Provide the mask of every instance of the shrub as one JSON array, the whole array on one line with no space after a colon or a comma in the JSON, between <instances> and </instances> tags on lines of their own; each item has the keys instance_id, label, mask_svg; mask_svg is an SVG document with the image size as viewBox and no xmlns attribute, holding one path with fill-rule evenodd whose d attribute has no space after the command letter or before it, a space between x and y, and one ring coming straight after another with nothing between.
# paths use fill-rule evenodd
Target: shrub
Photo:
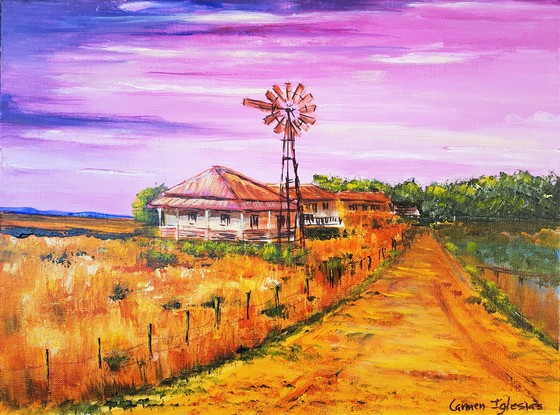
<instances>
[{"instance_id":1,"label":"shrub","mask_svg":"<svg viewBox=\"0 0 560 415\"><path fill-rule=\"evenodd\" d=\"M482 302L482 301L481 297L475 296L470 296L464 301L469 304L481 304Z\"/></svg>"},{"instance_id":2,"label":"shrub","mask_svg":"<svg viewBox=\"0 0 560 415\"><path fill-rule=\"evenodd\" d=\"M147 249L145 256L147 266L154 268L159 268L177 264L177 257L174 253L170 253L158 251L151 249Z\"/></svg>"},{"instance_id":3,"label":"shrub","mask_svg":"<svg viewBox=\"0 0 560 415\"><path fill-rule=\"evenodd\" d=\"M108 365L111 372L116 372L120 370L131 358L124 352L114 352L107 356L103 358L103 359Z\"/></svg>"},{"instance_id":4,"label":"shrub","mask_svg":"<svg viewBox=\"0 0 560 415\"><path fill-rule=\"evenodd\" d=\"M283 304L279 304L281 305L271 307L263 310L262 309L261 313L264 314L269 317L272 318L280 317L285 318L287 317L287 313L286 306Z\"/></svg>"},{"instance_id":5,"label":"shrub","mask_svg":"<svg viewBox=\"0 0 560 415\"><path fill-rule=\"evenodd\" d=\"M446 242L445 245L445 246L450 253L455 254L459 252L459 248L454 243L450 242Z\"/></svg>"},{"instance_id":6,"label":"shrub","mask_svg":"<svg viewBox=\"0 0 560 415\"><path fill-rule=\"evenodd\" d=\"M469 241L468 243L467 241L466 249L467 253L473 254L477 251L478 247L478 246L475 242Z\"/></svg>"},{"instance_id":7,"label":"shrub","mask_svg":"<svg viewBox=\"0 0 560 415\"><path fill-rule=\"evenodd\" d=\"M182 304L182 303L176 300L172 300L162 305L163 309L166 310L176 310L181 308Z\"/></svg>"},{"instance_id":8,"label":"shrub","mask_svg":"<svg viewBox=\"0 0 560 415\"><path fill-rule=\"evenodd\" d=\"M466 265L464 268L467 273L474 277L478 277L480 274L480 270L476 267L472 265Z\"/></svg>"},{"instance_id":9,"label":"shrub","mask_svg":"<svg viewBox=\"0 0 560 415\"><path fill-rule=\"evenodd\" d=\"M328 240L342 237L341 236L340 228L334 228L318 227L316 228L305 228L305 237L311 240L315 239L322 240Z\"/></svg>"},{"instance_id":10,"label":"shrub","mask_svg":"<svg viewBox=\"0 0 560 415\"><path fill-rule=\"evenodd\" d=\"M265 261L272 262L279 262L279 260L282 256L282 255L281 251L277 245L270 243L268 243L263 246L262 253L262 257Z\"/></svg>"},{"instance_id":11,"label":"shrub","mask_svg":"<svg viewBox=\"0 0 560 415\"><path fill-rule=\"evenodd\" d=\"M492 314L497 312L497 308L495 304L491 302L485 302L484 301L483 306L488 313Z\"/></svg>"},{"instance_id":12,"label":"shrub","mask_svg":"<svg viewBox=\"0 0 560 415\"><path fill-rule=\"evenodd\" d=\"M130 291L127 287L124 286L119 283L117 283L114 287L112 293L109 297L111 300L116 301L121 301L125 299L127 295Z\"/></svg>"}]
</instances>

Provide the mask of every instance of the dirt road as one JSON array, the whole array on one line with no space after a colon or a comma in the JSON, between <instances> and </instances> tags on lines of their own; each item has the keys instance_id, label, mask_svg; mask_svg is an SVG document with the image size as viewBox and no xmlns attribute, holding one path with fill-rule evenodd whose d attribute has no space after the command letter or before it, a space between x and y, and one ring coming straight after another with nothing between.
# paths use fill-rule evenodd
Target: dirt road
<instances>
[{"instance_id":1,"label":"dirt road","mask_svg":"<svg viewBox=\"0 0 560 415\"><path fill-rule=\"evenodd\" d=\"M533 338L528 338L493 315L488 314L481 305L465 303L465 298L474 294L468 284L468 278L456 263L429 234L418 237L409 250L402 255L397 264L366 290L361 298L340 308L325 318L321 324L305 329L265 355L248 362L232 363L215 372L162 390L161 395L134 397L133 401L148 398L146 407L138 406L131 411L136 414L355 414L445 414L459 412L491 414L510 413L558 414L558 353Z\"/></svg>"}]
</instances>

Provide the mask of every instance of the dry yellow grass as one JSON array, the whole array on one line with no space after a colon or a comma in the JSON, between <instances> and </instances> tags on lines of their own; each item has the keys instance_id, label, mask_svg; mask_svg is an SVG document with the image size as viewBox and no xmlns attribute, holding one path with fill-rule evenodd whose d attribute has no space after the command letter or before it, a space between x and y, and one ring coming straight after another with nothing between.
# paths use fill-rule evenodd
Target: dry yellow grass
<instances>
[{"instance_id":1,"label":"dry yellow grass","mask_svg":"<svg viewBox=\"0 0 560 415\"><path fill-rule=\"evenodd\" d=\"M266 355L247 362L235 361L214 372L158 389L151 395L129 397L132 414L272 414L447 414L459 412L490 414L529 413L558 414L558 353L533 338L528 338L507 324L498 316L488 314L481 305L465 303L465 298L474 293L460 267L430 235L424 235L400 258L398 263L365 291L360 299L349 303L330 314L318 325L306 328L271 348ZM485 405L484 409L461 410L461 404L472 405ZM112 414L124 413L121 408L114 408Z\"/></svg>"},{"instance_id":2,"label":"dry yellow grass","mask_svg":"<svg viewBox=\"0 0 560 415\"><path fill-rule=\"evenodd\" d=\"M87 398L102 399L131 387L153 383L193 367L207 364L234 353L240 347L252 347L260 343L272 330L284 327L332 304L345 296L351 287L363 280L378 263L381 243L401 235L403 226L395 225L382 229L365 232L351 238L310 243L310 258L308 267L287 266L268 263L257 257L233 256L215 260L194 258L179 251L173 243L144 238L124 240L104 240L83 236L63 238L49 237L30 237L23 240L0 234L0 283L4 289L0 305L1 333L3 340L0 344L0 399L12 405L43 401L58 402L68 399L81 400ZM347 271L339 283L331 286L320 271L321 261L342 253L354 253L354 272ZM178 254L178 265L155 269L146 266L145 253L155 245L160 249ZM261 313L275 306L275 284L282 284L278 302L285 307L285 318ZM111 299L117 284L125 288L125 300ZM115 362L118 355L126 359L119 370L110 370L109 361ZM215 297L220 297L219 325L212 305ZM246 294L251 291L249 321L246 315ZM102 369L98 367L98 339L101 339ZM45 362L45 349L49 349L49 373L47 377ZM148 324L152 324L151 355L148 342ZM189 311L189 344L186 343L187 323L186 311ZM304 280L309 277L309 295L304 294ZM181 303L179 308L164 309L164 304ZM359 258L365 259L359 268Z\"/></svg>"}]
</instances>

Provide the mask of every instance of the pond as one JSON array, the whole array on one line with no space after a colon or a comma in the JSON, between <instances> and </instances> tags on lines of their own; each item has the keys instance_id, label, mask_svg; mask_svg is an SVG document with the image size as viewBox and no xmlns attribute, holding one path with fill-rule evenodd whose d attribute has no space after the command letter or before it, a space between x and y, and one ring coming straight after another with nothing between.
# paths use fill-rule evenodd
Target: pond
<instances>
[{"instance_id":1,"label":"pond","mask_svg":"<svg viewBox=\"0 0 560 415\"><path fill-rule=\"evenodd\" d=\"M485 269L484 276L487 280L494 282L509 296L511 302L523 312L535 326L541 328L549 335L556 340L559 335L559 325L560 287L555 287L551 285L543 285L543 283L529 278L500 272L497 275L493 270Z\"/></svg>"}]
</instances>

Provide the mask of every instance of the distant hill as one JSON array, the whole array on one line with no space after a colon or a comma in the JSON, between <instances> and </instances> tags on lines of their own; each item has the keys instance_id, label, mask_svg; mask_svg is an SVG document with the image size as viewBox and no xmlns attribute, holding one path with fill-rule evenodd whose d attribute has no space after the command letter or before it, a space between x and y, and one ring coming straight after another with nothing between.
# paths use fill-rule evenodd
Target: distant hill
<instances>
[{"instance_id":1,"label":"distant hill","mask_svg":"<svg viewBox=\"0 0 560 415\"><path fill-rule=\"evenodd\" d=\"M28 207L0 207L0 212L33 215L59 216L64 217L71 217L94 218L101 219L124 218L132 218L132 216L122 215L118 215L94 212L70 212L55 210L39 210L34 208Z\"/></svg>"}]
</instances>

